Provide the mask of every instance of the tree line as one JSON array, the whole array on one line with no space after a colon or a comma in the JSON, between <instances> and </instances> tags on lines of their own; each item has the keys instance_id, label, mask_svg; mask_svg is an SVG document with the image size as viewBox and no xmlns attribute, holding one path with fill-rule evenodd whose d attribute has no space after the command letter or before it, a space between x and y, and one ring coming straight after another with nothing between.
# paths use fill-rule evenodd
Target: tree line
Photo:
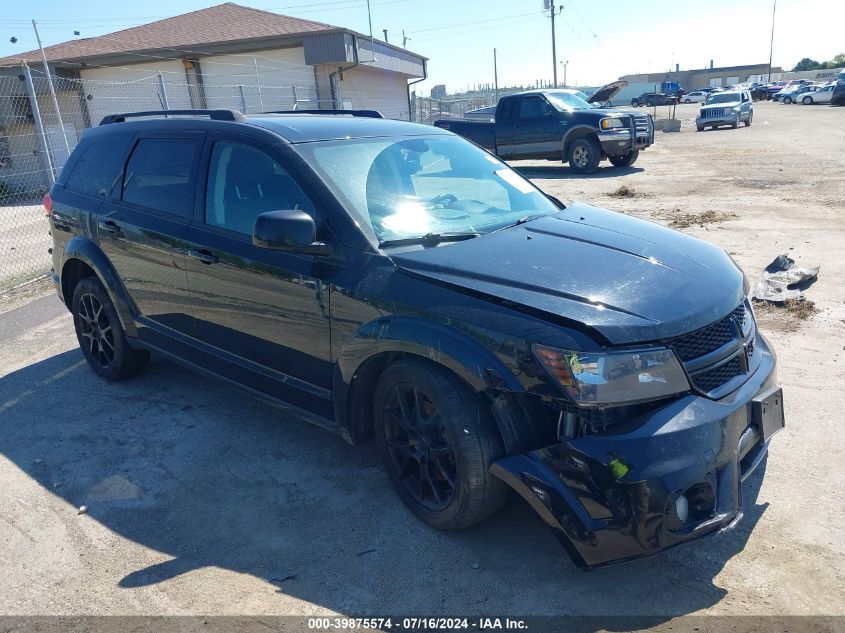
<instances>
[{"instance_id":1,"label":"tree line","mask_svg":"<svg viewBox=\"0 0 845 633\"><path fill-rule=\"evenodd\" d=\"M824 62L819 62L808 57L801 59L792 70L796 72L799 71L807 71L823 69L832 69L845 67L845 53L840 53L833 58L832 60Z\"/></svg>"}]
</instances>

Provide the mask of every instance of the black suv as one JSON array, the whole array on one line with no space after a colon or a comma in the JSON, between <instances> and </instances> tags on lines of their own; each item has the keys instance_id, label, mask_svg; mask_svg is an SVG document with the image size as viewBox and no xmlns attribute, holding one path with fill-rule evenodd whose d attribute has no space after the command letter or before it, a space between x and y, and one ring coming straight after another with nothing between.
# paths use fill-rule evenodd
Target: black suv
<instances>
[{"instance_id":1,"label":"black suv","mask_svg":"<svg viewBox=\"0 0 845 633\"><path fill-rule=\"evenodd\" d=\"M548 196L494 156L449 131L379 118L377 113L265 114L246 117L233 110L112 115L84 135L45 201L52 231L54 276L59 295L70 309L82 351L93 370L107 380L125 379L140 370L152 351L240 387L342 434L353 445L375 440L396 491L415 515L437 529L458 529L480 521L501 507L513 487L555 531L575 563L583 568L636 557L733 526L742 515L739 484L766 455L769 438L784 425L780 389L776 386L774 354L755 326L743 275L722 249L658 225L582 204L566 205Z\"/></svg>"},{"instance_id":2,"label":"black suv","mask_svg":"<svg viewBox=\"0 0 845 633\"><path fill-rule=\"evenodd\" d=\"M643 106L652 107L656 105L673 105L678 103L678 99L674 96L668 95L661 93L645 93L637 97L632 98L631 103L631 107L638 107Z\"/></svg>"}]
</instances>

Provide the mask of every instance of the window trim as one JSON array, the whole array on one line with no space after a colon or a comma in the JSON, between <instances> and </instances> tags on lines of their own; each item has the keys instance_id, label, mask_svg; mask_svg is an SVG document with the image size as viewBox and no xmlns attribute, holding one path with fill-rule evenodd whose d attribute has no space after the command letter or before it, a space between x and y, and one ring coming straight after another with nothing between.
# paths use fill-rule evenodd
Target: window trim
<instances>
[{"instance_id":1,"label":"window trim","mask_svg":"<svg viewBox=\"0 0 845 633\"><path fill-rule=\"evenodd\" d=\"M190 222L194 220L197 192L196 188L199 167L202 160L205 132L198 132L185 130L170 132L140 132L133 137L122 167L119 197L113 201L134 210L165 218L173 219L184 222ZM197 152L190 172L188 188L193 194L193 201L186 214L178 214L147 206L130 201L124 199L125 182L128 165L138 145L143 140L191 140L197 144Z\"/></svg>"}]
</instances>

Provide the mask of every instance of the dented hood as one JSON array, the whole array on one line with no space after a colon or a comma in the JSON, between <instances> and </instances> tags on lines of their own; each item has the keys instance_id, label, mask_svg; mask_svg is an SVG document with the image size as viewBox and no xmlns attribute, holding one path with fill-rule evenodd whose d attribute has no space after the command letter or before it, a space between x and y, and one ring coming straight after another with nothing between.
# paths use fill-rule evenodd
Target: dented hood
<instances>
[{"instance_id":1,"label":"dented hood","mask_svg":"<svg viewBox=\"0 0 845 633\"><path fill-rule=\"evenodd\" d=\"M589 326L613 344L629 344L666 339L697 329L725 316L744 299L743 275L722 248L644 220L581 204L572 204L563 212L462 242L390 255L397 267L413 274L480 293L492 301L518 305L549 315L551 320L567 319Z\"/></svg>"}]
</instances>

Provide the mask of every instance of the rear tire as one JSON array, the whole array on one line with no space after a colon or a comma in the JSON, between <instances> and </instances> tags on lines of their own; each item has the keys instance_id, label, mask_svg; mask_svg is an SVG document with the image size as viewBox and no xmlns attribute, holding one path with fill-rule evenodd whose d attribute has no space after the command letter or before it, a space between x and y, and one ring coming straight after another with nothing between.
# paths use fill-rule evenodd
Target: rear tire
<instances>
[{"instance_id":1,"label":"rear tire","mask_svg":"<svg viewBox=\"0 0 845 633\"><path fill-rule=\"evenodd\" d=\"M448 371L421 358L406 358L388 366L379 378L374 395L374 419L376 443L393 486L406 506L422 521L432 527L443 530L461 529L483 520L501 508L508 499L509 490L506 484L488 472L492 463L505 455L503 445L486 403Z\"/></svg>"},{"instance_id":2,"label":"rear tire","mask_svg":"<svg viewBox=\"0 0 845 633\"><path fill-rule=\"evenodd\" d=\"M77 337L82 352L90 366L98 375L108 381L119 381L137 374L145 365L149 357L149 352L136 350L129 345L113 304L107 292L98 279L94 277L86 277L79 282L74 290L72 302L72 314Z\"/></svg>"},{"instance_id":3,"label":"rear tire","mask_svg":"<svg viewBox=\"0 0 845 633\"><path fill-rule=\"evenodd\" d=\"M632 150L625 154L618 156L609 156L608 158L610 163L615 167L621 168L630 166L634 164L638 158L639 150Z\"/></svg>"},{"instance_id":4,"label":"rear tire","mask_svg":"<svg viewBox=\"0 0 845 633\"><path fill-rule=\"evenodd\" d=\"M571 169L575 172L581 174L590 174L596 171L599 165L601 158L601 149L597 141L589 137L585 137L574 140L570 145L566 157Z\"/></svg>"}]
</instances>

